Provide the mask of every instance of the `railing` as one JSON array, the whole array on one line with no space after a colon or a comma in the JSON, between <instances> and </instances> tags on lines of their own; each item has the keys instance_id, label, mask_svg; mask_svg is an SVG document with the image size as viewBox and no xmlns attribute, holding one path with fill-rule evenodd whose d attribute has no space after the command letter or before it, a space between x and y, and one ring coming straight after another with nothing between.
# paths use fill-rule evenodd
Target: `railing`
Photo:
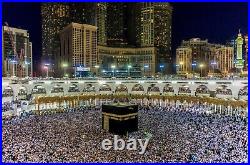
<instances>
[{"instance_id":1,"label":"railing","mask_svg":"<svg viewBox=\"0 0 250 165\"><path fill-rule=\"evenodd\" d=\"M210 77L194 78L190 78L174 77L148 77L132 78L128 77L122 78L115 77L111 78L97 77L82 77L80 78L29 78L29 80L248 80L248 78L246 77L241 78L237 77L238 78L232 77L226 77L222 78ZM11 78L7 78L5 77L1 79L4 80L12 80ZM15 79L19 82L17 83L23 83L20 81L24 81L21 79Z\"/></svg>"}]
</instances>

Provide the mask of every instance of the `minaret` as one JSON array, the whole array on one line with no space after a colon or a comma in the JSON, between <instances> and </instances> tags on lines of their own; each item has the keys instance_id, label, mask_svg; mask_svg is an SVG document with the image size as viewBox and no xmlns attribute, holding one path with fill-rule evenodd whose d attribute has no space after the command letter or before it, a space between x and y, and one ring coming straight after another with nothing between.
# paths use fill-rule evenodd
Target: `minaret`
<instances>
[{"instance_id":1,"label":"minaret","mask_svg":"<svg viewBox=\"0 0 250 165\"><path fill-rule=\"evenodd\" d=\"M238 36L236 40L236 47L237 51L236 58L236 62L235 67L241 71L242 71L242 69L244 65L244 61L242 57L242 52L243 38L241 32L240 34L240 29L238 35Z\"/></svg>"}]
</instances>

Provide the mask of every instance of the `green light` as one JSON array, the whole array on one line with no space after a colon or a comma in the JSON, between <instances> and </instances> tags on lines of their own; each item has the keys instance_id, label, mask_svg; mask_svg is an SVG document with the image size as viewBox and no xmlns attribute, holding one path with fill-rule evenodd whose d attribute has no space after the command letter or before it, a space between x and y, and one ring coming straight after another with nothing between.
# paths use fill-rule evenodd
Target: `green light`
<instances>
[{"instance_id":1,"label":"green light","mask_svg":"<svg viewBox=\"0 0 250 165\"><path fill-rule=\"evenodd\" d=\"M68 67L68 64L67 63L63 63L62 66L64 68Z\"/></svg>"}]
</instances>

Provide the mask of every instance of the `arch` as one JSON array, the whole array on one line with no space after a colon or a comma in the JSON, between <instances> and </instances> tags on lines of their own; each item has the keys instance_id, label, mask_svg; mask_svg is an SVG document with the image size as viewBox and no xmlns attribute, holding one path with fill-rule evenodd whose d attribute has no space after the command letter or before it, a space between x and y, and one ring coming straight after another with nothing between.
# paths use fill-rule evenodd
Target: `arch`
<instances>
[{"instance_id":1,"label":"arch","mask_svg":"<svg viewBox=\"0 0 250 165\"><path fill-rule=\"evenodd\" d=\"M2 97L10 97L14 96L14 92L12 88L9 86L8 86L4 88L2 95Z\"/></svg>"},{"instance_id":2,"label":"arch","mask_svg":"<svg viewBox=\"0 0 250 165\"><path fill-rule=\"evenodd\" d=\"M128 93L128 89L126 85L122 84L121 84L117 86L115 90L115 93Z\"/></svg>"},{"instance_id":3,"label":"arch","mask_svg":"<svg viewBox=\"0 0 250 165\"><path fill-rule=\"evenodd\" d=\"M92 85L92 84L88 84L84 87L83 92L95 92L95 86Z\"/></svg>"},{"instance_id":4,"label":"arch","mask_svg":"<svg viewBox=\"0 0 250 165\"><path fill-rule=\"evenodd\" d=\"M191 94L191 90L190 87L186 85L183 85L179 87L178 94Z\"/></svg>"},{"instance_id":5,"label":"arch","mask_svg":"<svg viewBox=\"0 0 250 165\"><path fill-rule=\"evenodd\" d=\"M68 92L80 92L77 84L71 84L69 87Z\"/></svg>"},{"instance_id":6,"label":"arch","mask_svg":"<svg viewBox=\"0 0 250 165\"><path fill-rule=\"evenodd\" d=\"M227 88L227 86L225 85L221 85L217 87L216 90L216 95L232 95L232 90Z\"/></svg>"},{"instance_id":7,"label":"arch","mask_svg":"<svg viewBox=\"0 0 250 165\"><path fill-rule=\"evenodd\" d=\"M210 92L207 86L205 85L199 85L196 89L196 94L209 94Z\"/></svg>"},{"instance_id":8,"label":"arch","mask_svg":"<svg viewBox=\"0 0 250 165\"><path fill-rule=\"evenodd\" d=\"M238 93L238 96L248 96L248 86L245 86L241 88Z\"/></svg>"},{"instance_id":9,"label":"arch","mask_svg":"<svg viewBox=\"0 0 250 165\"><path fill-rule=\"evenodd\" d=\"M111 86L107 84L103 84L99 87L99 91L112 91L111 87L109 87Z\"/></svg>"},{"instance_id":10,"label":"arch","mask_svg":"<svg viewBox=\"0 0 250 165\"><path fill-rule=\"evenodd\" d=\"M152 84L148 87L147 92L149 93L153 92L156 93L154 92L160 93L160 91L159 87L154 84Z\"/></svg>"},{"instance_id":11,"label":"arch","mask_svg":"<svg viewBox=\"0 0 250 165\"><path fill-rule=\"evenodd\" d=\"M132 91L143 91L144 93L144 87L140 84L136 84L132 87Z\"/></svg>"},{"instance_id":12,"label":"arch","mask_svg":"<svg viewBox=\"0 0 250 165\"><path fill-rule=\"evenodd\" d=\"M63 87L59 84L57 84L53 86L51 90L51 93L57 93L64 92Z\"/></svg>"},{"instance_id":13,"label":"arch","mask_svg":"<svg viewBox=\"0 0 250 165\"><path fill-rule=\"evenodd\" d=\"M35 85L37 86L33 86L35 87L33 88L31 93L34 94L46 94L46 90L45 87L44 87L41 85Z\"/></svg>"},{"instance_id":14,"label":"arch","mask_svg":"<svg viewBox=\"0 0 250 165\"><path fill-rule=\"evenodd\" d=\"M18 96L25 95L27 95L27 88L25 86L21 86L19 89L18 94Z\"/></svg>"},{"instance_id":15,"label":"arch","mask_svg":"<svg viewBox=\"0 0 250 165\"><path fill-rule=\"evenodd\" d=\"M171 84L166 84L163 89L163 93L166 93L170 92L174 93L174 89L173 86L169 85Z\"/></svg>"}]
</instances>

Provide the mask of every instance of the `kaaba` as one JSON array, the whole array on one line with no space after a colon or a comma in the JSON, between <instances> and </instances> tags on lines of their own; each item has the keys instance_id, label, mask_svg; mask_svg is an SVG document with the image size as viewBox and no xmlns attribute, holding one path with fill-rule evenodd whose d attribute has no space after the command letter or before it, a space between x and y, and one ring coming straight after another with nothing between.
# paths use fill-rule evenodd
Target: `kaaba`
<instances>
[{"instance_id":1,"label":"kaaba","mask_svg":"<svg viewBox=\"0 0 250 165\"><path fill-rule=\"evenodd\" d=\"M138 130L138 105L122 104L118 103L116 104L106 105L102 105L102 128L114 134L121 135L125 135L129 132L133 132Z\"/></svg>"}]
</instances>

